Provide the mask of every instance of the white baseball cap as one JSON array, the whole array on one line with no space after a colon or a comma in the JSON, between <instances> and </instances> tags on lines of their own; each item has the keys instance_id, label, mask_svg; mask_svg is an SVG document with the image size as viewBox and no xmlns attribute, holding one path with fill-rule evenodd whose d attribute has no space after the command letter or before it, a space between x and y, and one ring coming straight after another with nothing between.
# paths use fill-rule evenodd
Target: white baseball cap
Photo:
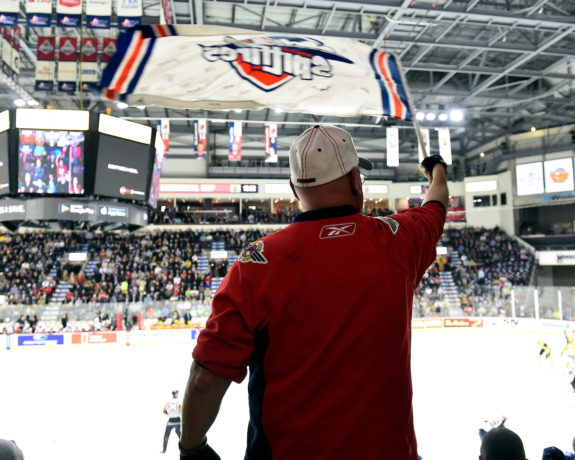
<instances>
[{"instance_id":1,"label":"white baseball cap","mask_svg":"<svg viewBox=\"0 0 575 460\"><path fill-rule=\"evenodd\" d=\"M307 188L319 186L336 180L350 172L353 167L358 167L362 170L369 171L373 168L369 160L359 157L355 148L351 135L343 129L333 126L323 126L317 125L304 131L299 137L295 139L290 148L289 155L291 178L292 183L297 187Z\"/></svg>"}]
</instances>

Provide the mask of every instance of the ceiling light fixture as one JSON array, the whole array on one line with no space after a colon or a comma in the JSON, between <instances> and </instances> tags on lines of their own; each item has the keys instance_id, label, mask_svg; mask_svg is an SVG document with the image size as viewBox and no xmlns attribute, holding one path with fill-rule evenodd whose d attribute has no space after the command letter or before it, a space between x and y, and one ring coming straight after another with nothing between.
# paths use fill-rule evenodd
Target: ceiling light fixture
<instances>
[{"instance_id":1,"label":"ceiling light fixture","mask_svg":"<svg viewBox=\"0 0 575 460\"><path fill-rule=\"evenodd\" d=\"M436 114L432 112L428 112L425 116L425 118L427 121L431 121L435 120L436 116Z\"/></svg>"},{"instance_id":2,"label":"ceiling light fixture","mask_svg":"<svg viewBox=\"0 0 575 460\"><path fill-rule=\"evenodd\" d=\"M128 108L128 104L127 104L123 102L119 102L115 105L117 105L117 108L122 110Z\"/></svg>"},{"instance_id":3,"label":"ceiling light fixture","mask_svg":"<svg viewBox=\"0 0 575 460\"><path fill-rule=\"evenodd\" d=\"M450 119L455 122L459 122L463 120L464 116L464 114L462 110L458 109L452 109L450 113Z\"/></svg>"},{"instance_id":4,"label":"ceiling light fixture","mask_svg":"<svg viewBox=\"0 0 575 460\"><path fill-rule=\"evenodd\" d=\"M420 121L424 120L425 116L425 113L420 111L418 111L415 116L416 118L416 120Z\"/></svg>"}]
</instances>

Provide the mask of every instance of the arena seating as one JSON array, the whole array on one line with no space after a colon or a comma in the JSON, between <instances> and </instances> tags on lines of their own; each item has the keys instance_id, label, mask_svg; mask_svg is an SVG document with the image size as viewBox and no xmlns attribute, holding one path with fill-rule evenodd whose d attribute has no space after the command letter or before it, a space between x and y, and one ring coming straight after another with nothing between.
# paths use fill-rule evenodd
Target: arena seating
<instances>
[{"instance_id":1,"label":"arena seating","mask_svg":"<svg viewBox=\"0 0 575 460\"><path fill-rule=\"evenodd\" d=\"M57 299L59 307L47 307L42 315L39 327L60 328L60 313L67 308L77 309L84 305L126 304L133 305L176 303L176 308L157 308L153 314L170 316L185 307L177 302L193 302L207 307L226 273L246 244L267 234L259 230L223 230L200 232L174 227L173 231L165 230L135 234L107 233L31 233L0 236L3 244L0 248L0 294L5 296L5 304L20 305L43 305ZM508 314L511 287L528 284L534 265L534 258L527 248L499 229L465 228L461 229L447 228L441 240L449 254L440 256L425 275L415 294L413 316L420 317L463 314L478 315ZM75 265L67 262L67 254L72 251L85 251L88 256L85 264ZM210 259L211 251L228 251L228 259ZM94 309L72 317L93 321ZM15 320L29 311L14 310L11 320ZM93 326L78 323L76 327L85 330ZM100 321L100 327L114 327L111 323ZM62 292L59 299L54 291ZM169 322L176 328L178 322Z\"/></svg>"}]
</instances>

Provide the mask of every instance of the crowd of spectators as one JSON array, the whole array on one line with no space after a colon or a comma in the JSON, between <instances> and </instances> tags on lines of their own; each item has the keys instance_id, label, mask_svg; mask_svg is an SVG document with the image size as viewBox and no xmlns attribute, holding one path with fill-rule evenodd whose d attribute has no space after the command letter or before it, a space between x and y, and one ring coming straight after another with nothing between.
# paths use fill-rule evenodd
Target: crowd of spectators
<instances>
[{"instance_id":1,"label":"crowd of spectators","mask_svg":"<svg viewBox=\"0 0 575 460\"><path fill-rule=\"evenodd\" d=\"M482 316L487 315L494 316L509 314L511 293L514 286L528 286L534 267L534 256L526 247L497 227L493 229L476 228L472 227L462 229L450 228L445 229L442 239L444 245L457 252L460 264L449 266L454 281L459 291L462 306L466 312Z\"/></svg>"},{"instance_id":2,"label":"crowd of spectators","mask_svg":"<svg viewBox=\"0 0 575 460\"><path fill-rule=\"evenodd\" d=\"M183 200L175 203L171 202L164 205L158 206L158 208L150 213L150 223L157 225L185 224L189 225L208 224L289 224L300 211L297 206L277 207L273 212L268 209L261 209L250 206L244 208L240 214L235 206L221 207L210 209L204 209L198 204L194 205Z\"/></svg>"},{"instance_id":3,"label":"crowd of spectators","mask_svg":"<svg viewBox=\"0 0 575 460\"><path fill-rule=\"evenodd\" d=\"M5 303L31 305L48 303L56 285L62 279L70 282L69 291L65 293L64 303L75 305L101 303L185 301L194 301L210 304L213 278L223 278L229 269L229 259L210 260L207 267L198 268L199 257L210 252L215 241L221 241L229 254L238 254L247 243L262 237L265 233L259 230L220 230L209 232L182 230L149 232L140 234L102 233L30 233L0 236L0 270L0 293L6 296ZM414 300L414 318L441 315L446 306L445 290L440 277L440 272L450 272L459 292L462 309L472 315L508 315L512 286L528 284L534 263L532 254L522 245L499 229L467 228L460 229L446 228L441 242L459 255L460 264L456 264L446 256L440 256L427 272L416 290ZM88 251L91 264L89 269L82 265L74 265L62 260L62 256L82 245ZM367 209L370 215L381 216L389 214L388 209ZM284 220L291 219L289 212L283 215Z\"/></svg>"},{"instance_id":4,"label":"crowd of spectators","mask_svg":"<svg viewBox=\"0 0 575 460\"><path fill-rule=\"evenodd\" d=\"M89 241L90 259L96 261L94 267L83 276L74 277L70 290L66 295L65 303L172 301L193 300L208 301L211 297L212 278L223 278L228 270L228 259L209 260L207 270L200 270L198 265L199 257L203 252L210 251L214 241L222 241L226 250L236 254L249 242L262 237L262 231L217 231L209 233L188 231L180 231L139 234L95 234Z\"/></svg>"},{"instance_id":5,"label":"crowd of spectators","mask_svg":"<svg viewBox=\"0 0 575 460\"><path fill-rule=\"evenodd\" d=\"M79 247L84 241L83 235L70 233L23 233L19 234L0 234L0 295L5 296L5 302L11 304L30 304L47 303L50 299L57 281L66 276L65 265L60 260L61 256Z\"/></svg>"}]
</instances>

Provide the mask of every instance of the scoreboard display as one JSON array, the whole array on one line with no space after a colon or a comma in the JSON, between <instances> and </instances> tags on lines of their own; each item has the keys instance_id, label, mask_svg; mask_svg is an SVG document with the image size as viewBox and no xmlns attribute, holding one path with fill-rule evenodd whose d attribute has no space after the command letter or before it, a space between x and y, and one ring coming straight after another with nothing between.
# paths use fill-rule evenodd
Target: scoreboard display
<instances>
[{"instance_id":1,"label":"scoreboard display","mask_svg":"<svg viewBox=\"0 0 575 460\"><path fill-rule=\"evenodd\" d=\"M12 228L25 221L80 221L99 225L106 222L125 223L130 226L147 225L147 204L155 204L155 199L149 195L156 190L152 183L152 171L156 162L155 128L102 114L79 110L16 109L0 113L0 220Z\"/></svg>"}]
</instances>

